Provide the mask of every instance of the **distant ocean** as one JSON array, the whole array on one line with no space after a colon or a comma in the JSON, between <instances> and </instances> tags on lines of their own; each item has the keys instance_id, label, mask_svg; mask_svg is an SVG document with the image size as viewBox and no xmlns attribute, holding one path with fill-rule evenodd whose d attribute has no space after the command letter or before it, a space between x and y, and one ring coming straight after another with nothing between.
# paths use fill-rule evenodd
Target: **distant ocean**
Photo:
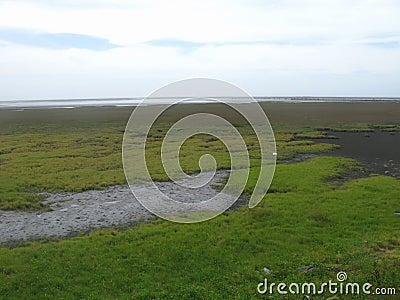
<instances>
[{"instance_id":1,"label":"distant ocean","mask_svg":"<svg viewBox=\"0 0 400 300\"><path fill-rule=\"evenodd\" d=\"M112 98L108 99L73 99L51 100L35 100L13 101L0 101L0 109L4 110L50 109L59 108L71 109L81 107L131 107L136 106L141 102L143 98ZM259 102L304 103L305 102L349 102L372 101L389 101L400 102L400 98L388 97L307 97L303 96L301 97L255 97L253 98ZM173 98L164 99L162 98L151 99L151 105L155 105L166 104L174 102ZM224 98L225 101L235 103L248 102L245 98ZM192 100L185 103L211 103L214 101L203 101L199 100L193 101Z\"/></svg>"}]
</instances>

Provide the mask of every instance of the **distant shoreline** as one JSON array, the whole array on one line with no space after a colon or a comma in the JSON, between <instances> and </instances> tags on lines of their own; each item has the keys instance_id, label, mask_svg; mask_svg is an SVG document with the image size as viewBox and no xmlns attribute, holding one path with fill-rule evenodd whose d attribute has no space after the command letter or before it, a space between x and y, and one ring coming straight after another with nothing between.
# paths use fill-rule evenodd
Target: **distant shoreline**
<instances>
[{"instance_id":1,"label":"distant shoreline","mask_svg":"<svg viewBox=\"0 0 400 300\"><path fill-rule=\"evenodd\" d=\"M280 124L287 126L337 126L341 124L399 124L400 101L386 101L382 100L370 101L358 101L326 102L321 101L309 102L284 102L270 101L258 102L267 115L272 125L276 126ZM127 106L82 106L72 109L63 107L54 107L48 108L40 107L24 109L20 108L0 109L0 127L14 126L15 130L20 130L12 124L23 124L31 122L44 122L59 126L74 126L83 122L120 122L125 125L136 106L131 105ZM174 122L189 114L205 112L212 113L225 118L232 118L232 112L228 105L220 104L193 104L187 105L178 105L162 113L162 119L169 122Z\"/></svg>"},{"instance_id":2,"label":"distant shoreline","mask_svg":"<svg viewBox=\"0 0 400 300\"><path fill-rule=\"evenodd\" d=\"M0 110L7 110L20 111L36 109L71 109L83 107L134 107L140 104L143 98L105 98L103 99L70 99L48 100L34 100L12 101L0 101ZM400 103L400 97L320 97L301 96L297 97L253 97L257 102L280 103L349 103L354 102L358 103L365 102L383 102ZM181 98L152 98L152 105L161 105L170 104ZM231 103L247 103L246 98L221 98L221 100ZM207 101L197 101L186 101L184 104L212 104L213 100Z\"/></svg>"}]
</instances>

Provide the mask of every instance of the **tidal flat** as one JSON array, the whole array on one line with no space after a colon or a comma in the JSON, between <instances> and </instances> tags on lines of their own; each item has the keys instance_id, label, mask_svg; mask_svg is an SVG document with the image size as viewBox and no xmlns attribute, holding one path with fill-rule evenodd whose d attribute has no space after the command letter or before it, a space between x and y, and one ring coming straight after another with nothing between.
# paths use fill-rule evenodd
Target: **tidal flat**
<instances>
[{"instance_id":1,"label":"tidal flat","mask_svg":"<svg viewBox=\"0 0 400 300\"><path fill-rule=\"evenodd\" d=\"M45 235L27 242L9 241L0 247L0 297L6 299L20 298L41 299L68 298L117 299L189 299L198 298L229 299L258 299L257 286L266 275L263 268L270 270L268 279L278 282L311 282L320 283L335 279L338 270L345 271L352 282L369 282L375 287L400 287L400 186L397 168L400 158L399 148L400 122L400 104L391 102L346 103L262 103L274 130L278 152L278 162L274 179L267 195L257 207L250 209L243 204L212 220L196 224L178 224L154 218L150 222L132 224L124 217L125 223L79 229L57 237ZM126 185L121 158L122 132L133 108L123 107L84 107L86 108L16 111L0 111L0 225L6 227L4 215L31 213L43 217L47 212L65 209L51 204L47 199L63 193L67 195L97 191L107 196L107 190ZM251 159L250 176L242 197L248 197L254 188L259 166L259 149L251 129L238 115L218 105L206 104L181 105L161 118L149 135L148 155L154 157L159 153L160 143L170 124L182 116L198 111L213 112L229 119L245 137ZM198 158L205 153L214 154L220 170L230 169L229 154L221 143L205 135L197 135L182 146L182 167L189 173L199 172ZM168 179L159 160L153 159L149 166L152 179L166 183ZM378 141L375 151L368 151L369 146L359 147L362 141ZM323 294L312 299L326 299ZM309 266L309 272L300 271Z\"/></svg>"}]
</instances>

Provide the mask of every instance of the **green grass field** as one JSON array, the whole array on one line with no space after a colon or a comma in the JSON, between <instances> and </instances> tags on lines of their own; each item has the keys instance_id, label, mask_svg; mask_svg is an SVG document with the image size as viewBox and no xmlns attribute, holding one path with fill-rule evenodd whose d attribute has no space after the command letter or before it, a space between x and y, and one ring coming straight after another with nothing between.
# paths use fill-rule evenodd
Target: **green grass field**
<instances>
[{"instance_id":1,"label":"green grass field","mask_svg":"<svg viewBox=\"0 0 400 300\"><path fill-rule=\"evenodd\" d=\"M50 243L33 242L14 249L0 249L0 288L3 299L37 298L42 299L129 299L133 296L137 299L242 299L257 298L256 285L263 280L263 267L271 268L270 279L279 282L296 282L313 281L317 283L336 278L334 267L345 270L353 282L369 282L375 286L386 287L399 286L400 249L398 219L394 212L400 209L398 198L400 187L398 180L382 176L360 179L340 184L334 181L357 167L353 161L339 158L321 157L302 163L278 166L277 173L269 194L261 204L254 209L244 208L231 212L205 223L185 225L159 221L123 230L99 230L89 235ZM300 273L299 268L312 265L317 268L309 273ZM252 191L250 182L247 192Z\"/></svg>"},{"instance_id":2,"label":"green grass field","mask_svg":"<svg viewBox=\"0 0 400 300\"><path fill-rule=\"evenodd\" d=\"M84 123L84 131L79 133L79 124L72 124L63 128L54 127L47 127L39 129L28 124L20 127L20 133L8 133L0 135L0 209L13 210L18 209L29 210L42 208L41 199L36 193L40 192L69 191L80 191L92 189L100 189L107 186L127 184L122 167L121 151L123 134L123 123L119 122L112 123L105 127L97 127L96 122ZM181 150L181 164L186 172L191 173L199 171L198 160L202 154L210 153L215 156L219 168L230 168L229 154L221 142L206 135L197 135L185 142ZM309 153L326 152L337 147L331 144L316 143L311 140L293 141L294 136L302 131L276 131L276 139L280 160L289 159L300 153ZM162 123L154 128L149 135L146 153L148 157L160 157L161 142L168 126ZM258 143L249 126L239 128L248 146L252 166L257 166L260 154ZM148 159L149 169L154 180L162 181L169 179L165 173L160 159Z\"/></svg>"},{"instance_id":3,"label":"green grass field","mask_svg":"<svg viewBox=\"0 0 400 300\"><path fill-rule=\"evenodd\" d=\"M336 279L336 273L340 270L347 272L349 282L370 283L375 287L391 287L400 288L400 216L394 213L400 212L400 184L398 179L386 176L373 176L352 180L362 167L358 162L346 158L323 156L292 164L278 163L275 176L269 192L261 203L254 209L243 207L206 222L194 224L180 224L159 220L127 228L101 229L69 239L35 241L18 244L5 244L0 249L0 298L5 299L262 299L266 297L257 294L257 285L267 276L269 281L291 283L313 282L317 284ZM53 121L8 121L0 130L0 209L27 210L45 209L35 193L43 191L81 191L125 183L121 160L121 146L125 120L108 117L102 122L95 120L57 122ZM275 131L280 161L289 159L301 153L318 153L335 149L334 145L317 143L312 140L325 134L314 128L330 126L315 122L315 126L295 125L275 125ZM229 161L222 145L208 136L198 135L184 144L182 163L187 172L198 172L197 158L207 152L215 154L220 168L229 168ZM257 165L259 151L248 127L241 126L251 153L252 168L244 194L250 196L258 174ZM157 154L166 125L161 123L150 136L149 155ZM150 166L153 179L166 180L166 176L157 160ZM360 125L332 124L331 128L353 129L369 127L367 122ZM302 299L301 295L291 297L272 294L266 299ZM338 299L368 298L364 296L356 297L338 295ZM314 266L311 272L301 272L300 268ZM319 295L311 299L326 299L329 295ZM266 266L272 272L266 276L263 270ZM393 129L392 125L379 125L388 130Z\"/></svg>"}]
</instances>

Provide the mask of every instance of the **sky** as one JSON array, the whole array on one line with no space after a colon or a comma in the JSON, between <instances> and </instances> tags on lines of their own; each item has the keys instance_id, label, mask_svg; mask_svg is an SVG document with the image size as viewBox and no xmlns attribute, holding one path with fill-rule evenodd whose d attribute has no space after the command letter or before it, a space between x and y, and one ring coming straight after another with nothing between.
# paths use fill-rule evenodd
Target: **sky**
<instances>
[{"instance_id":1,"label":"sky","mask_svg":"<svg viewBox=\"0 0 400 300\"><path fill-rule=\"evenodd\" d=\"M239 86L254 96L359 96L400 97L400 1L396 0L228 0L177 1L173 0L61 0L57 1L43 0L0 0L0 100L142 97L171 82L192 77L209 77L227 81Z\"/></svg>"}]
</instances>

